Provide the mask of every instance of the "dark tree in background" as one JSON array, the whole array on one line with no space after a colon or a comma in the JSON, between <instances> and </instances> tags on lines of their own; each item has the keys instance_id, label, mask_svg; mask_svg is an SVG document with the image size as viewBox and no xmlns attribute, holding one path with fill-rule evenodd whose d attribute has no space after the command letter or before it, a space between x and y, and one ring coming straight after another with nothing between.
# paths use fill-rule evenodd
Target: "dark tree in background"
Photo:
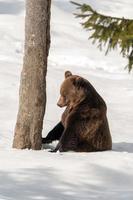
<instances>
[{"instance_id":1,"label":"dark tree in background","mask_svg":"<svg viewBox=\"0 0 133 200\"><path fill-rule=\"evenodd\" d=\"M97 42L99 50L100 49L101 50L106 48L106 55L110 50L114 49L119 48L122 55L122 56L127 58L128 59L128 63L126 67L130 73L133 67L133 20L129 19L114 17L108 16L101 14L94 10L93 9L90 5L85 4L81 4L71 1L80 11L81 12L76 14L75 13L76 17L82 18L83 21L82 26L89 31L90 31L90 35L89 39L92 39L93 44Z\"/></svg>"},{"instance_id":2,"label":"dark tree in background","mask_svg":"<svg viewBox=\"0 0 133 200\"><path fill-rule=\"evenodd\" d=\"M45 112L46 98L46 83L47 63L47 59L49 50L50 42L50 14L51 0L26 0L26 8L25 31L25 53L24 58L23 69L21 75L20 91L19 102L19 108L15 130L14 140L13 143L13 147L19 149L23 149L25 148L37 150L41 149L41 136L43 124L43 120Z\"/></svg>"}]
</instances>

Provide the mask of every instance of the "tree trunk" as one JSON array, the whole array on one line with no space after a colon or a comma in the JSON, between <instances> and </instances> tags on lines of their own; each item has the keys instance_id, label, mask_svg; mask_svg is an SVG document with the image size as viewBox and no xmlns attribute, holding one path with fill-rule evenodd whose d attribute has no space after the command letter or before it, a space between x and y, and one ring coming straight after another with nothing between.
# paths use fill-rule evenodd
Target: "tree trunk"
<instances>
[{"instance_id":1,"label":"tree trunk","mask_svg":"<svg viewBox=\"0 0 133 200\"><path fill-rule=\"evenodd\" d=\"M21 75L20 89L19 100L19 108L15 130L15 132L13 144L13 148L22 149L29 148L27 149L41 150L41 136L43 124L43 120L45 112L46 96L46 83L47 63L47 59L49 50L50 42L50 14L51 0L27 0L26 2L25 37L25 52L23 65L23 69Z\"/></svg>"}]
</instances>

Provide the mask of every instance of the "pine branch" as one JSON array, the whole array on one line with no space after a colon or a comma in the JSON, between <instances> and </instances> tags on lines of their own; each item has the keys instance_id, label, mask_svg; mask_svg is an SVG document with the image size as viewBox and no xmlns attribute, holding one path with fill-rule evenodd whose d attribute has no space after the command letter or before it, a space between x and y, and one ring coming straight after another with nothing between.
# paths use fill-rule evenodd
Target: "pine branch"
<instances>
[{"instance_id":1,"label":"pine branch","mask_svg":"<svg viewBox=\"0 0 133 200\"><path fill-rule=\"evenodd\" d=\"M82 26L89 31L91 30L90 34L89 39L91 39L93 44L97 42L98 43L98 47L101 51L106 46L107 48L104 54L108 54L108 52L115 49L119 47L121 53L123 57L127 57L128 61L128 63L127 67L129 71L130 72L133 68L133 21L132 19L128 19L116 17L107 16L99 13L97 11L93 10L91 6L86 4L80 4L72 1L71 3L72 3L77 6L77 10L79 8L81 13L75 14L77 18L82 18L83 20Z\"/></svg>"},{"instance_id":2,"label":"pine branch","mask_svg":"<svg viewBox=\"0 0 133 200\"><path fill-rule=\"evenodd\" d=\"M69 2L77 6L82 6L82 4L77 3L73 1L71 1Z\"/></svg>"}]
</instances>

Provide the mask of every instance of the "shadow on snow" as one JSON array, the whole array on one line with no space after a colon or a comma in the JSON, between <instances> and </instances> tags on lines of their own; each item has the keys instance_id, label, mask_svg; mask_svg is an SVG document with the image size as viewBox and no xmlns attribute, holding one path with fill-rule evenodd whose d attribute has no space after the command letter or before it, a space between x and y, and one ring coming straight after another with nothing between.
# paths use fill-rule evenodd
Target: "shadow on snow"
<instances>
[{"instance_id":1,"label":"shadow on snow","mask_svg":"<svg viewBox=\"0 0 133 200\"><path fill-rule=\"evenodd\" d=\"M124 152L133 153L133 143L124 142L121 142L117 143L113 143L113 151L120 152Z\"/></svg>"},{"instance_id":2,"label":"shadow on snow","mask_svg":"<svg viewBox=\"0 0 133 200\"><path fill-rule=\"evenodd\" d=\"M0 14L4 14L15 15L20 13L24 8L24 2L20 1L17 1L11 0L6 2L4 1L0 1Z\"/></svg>"},{"instance_id":3,"label":"shadow on snow","mask_svg":"<svg viewBox=\"0 0 133 200\"><path fill-rule=\"evenodd\" d=\"M109 199L122 200L126 199L131 200L133 199L133 193L132 189L133 181L133 177L132 177L125 173L101 166L95 165L90 165L91 169L95 172L92 174L88 173L88 165L85 169L81 169L80 174L79 173L76 175L78 179L75 179L71 172L67 171L68 177L66 181L60 174L61 172L51 167L49 168L37 168L23 169L16 172L14 171L9 172L1 171L0 174L0 199L9 200L32 200L36 199L43 200L69 200L67 199L76 200L82 200L80 199L89 200L87 199L96 200L101 199L105 200Z\"/></svg>"}]
</instances>

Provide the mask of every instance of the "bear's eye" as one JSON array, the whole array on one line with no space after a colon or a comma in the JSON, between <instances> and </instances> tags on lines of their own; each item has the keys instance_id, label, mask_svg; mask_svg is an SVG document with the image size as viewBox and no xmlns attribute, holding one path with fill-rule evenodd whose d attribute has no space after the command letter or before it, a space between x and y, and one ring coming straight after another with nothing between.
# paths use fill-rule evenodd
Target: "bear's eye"
<instances>
[{"instance_id":1,"label":"bear's eye","mask_svg":"<svg viewBox=\"0 0 133 200\"><path fill-rule=\"evenodd\" d=\"M63 98L66 98L66 94L64 92L62 95Z\"/></svg>"},{"instance_id":2,"label":"bear's eye","mask_svg":"<svg viewBox=\"0 0 133 200\"><path fill-rule=\"evenodd\" d=\"M66 99L66 96L64 95L61 96L65 99Z\"/></svg>"},{"instance_id":3,"label":"bear's eye","mask_svg":"<svg viewBox=\"0 0 133 200\"><path fill-rule=\"evenodd\" d=\"M65 95L61 96L63 97L64 101L67 101L67 96Z\"/></svg>"}]
</instances>

